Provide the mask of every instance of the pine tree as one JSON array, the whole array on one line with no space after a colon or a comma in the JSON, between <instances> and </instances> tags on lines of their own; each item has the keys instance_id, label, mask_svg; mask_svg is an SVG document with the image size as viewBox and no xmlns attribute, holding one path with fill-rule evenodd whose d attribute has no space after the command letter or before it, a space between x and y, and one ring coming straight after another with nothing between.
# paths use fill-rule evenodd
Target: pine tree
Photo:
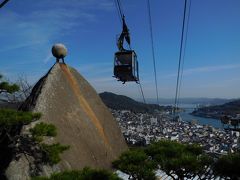
<instances>
[{"instance_id":1,"label":"pine tree","mask_svg":"<svg viewBox=\"0 0 240 180\"><path fill-rule=\"evenodd\" d=\"M0 73L0 94L4 92L9 93L13 93L18 91L19 90L19 86L15 83L12 84L8 82L3 80L3 77Z\"/></svg>"},{"instance_id":2,"label":"pine tree","mask_svg":"<svg viewBox=\"0 0 240 180\"><path fill-rule=\"evenodd\" d=\"M182 144L174 141L168 141L164 140L166 141L161 141L151 144L150 146L146 148L145 152L159 165L160 169L161 169L174 179L190 179L198 175L200 179L203 174L206 177L207 170L212 163L212 159L210 157L203 153L203 151L201 147L197 145Z\"/></svg>"}]
</instances>

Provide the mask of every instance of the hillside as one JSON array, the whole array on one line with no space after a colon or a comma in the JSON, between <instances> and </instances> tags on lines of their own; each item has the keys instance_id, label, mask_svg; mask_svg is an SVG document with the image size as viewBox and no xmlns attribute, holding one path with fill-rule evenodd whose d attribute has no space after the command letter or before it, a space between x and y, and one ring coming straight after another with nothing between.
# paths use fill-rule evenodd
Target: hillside
<instances>
[{"instance_id":1,"label":"hillside","mask_svg":"<svg viewBox=\"0 0 240 180\"><path fill-rule=\"evenodd\" d=\"M224 104L222 105L213 106L205 107L200 108L192 112L193 115L205 117L219 118L223 115L228 115L235 116L236 114L240 114L240 98L239 100L235 100Z\"/></svg>"},{"instance_id":2,"label":"hillside","mask_svg":"<svg viewBox=\"0 0 240 180\"><path fill-rule=\"evenodd\" d=\"M147 104L136 101L126 96L120 95L115 94L110 92L102 92L104 93L100 93L99 95L106 106L112 109L119 110L129 110L133 112L137 112L146 113L144 112L153 113L155 109L156 110L170 109L170 107L166 107L160 106L156 104Z\"/></svg>"},{"instance_id":3,"label":"hillside","mask_svg":"<svg viewBox=\"0 0 240 180\"><path fill-rule=\"evenodd\" d=\"M12 103L5 101L4 101L0 99L0 109L3 108L14 109L18 109L18 107L19 107L21 103Z\"/></svg>"}]
</instances>

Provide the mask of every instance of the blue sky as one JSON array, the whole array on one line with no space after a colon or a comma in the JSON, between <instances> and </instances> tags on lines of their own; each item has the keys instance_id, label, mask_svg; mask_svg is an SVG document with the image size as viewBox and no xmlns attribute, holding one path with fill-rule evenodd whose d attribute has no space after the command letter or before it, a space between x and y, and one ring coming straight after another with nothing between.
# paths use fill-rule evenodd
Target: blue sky
<instances>
[{"instance_id":1,"label":"blue sky","mask_svg":"<svg viewBox=\"0 0 240 180\"><path fill-rule=\"evenodd\" d=\"M121 32L121 26L113 0L43 0L39 1L27 0L11 0L0 12L0 72L14 82L19 76L25 76L32 84L48 71L55 61L51 54L51 45L58 42L64 43L70 52L66 58L67 63L78 70L99 92L108 91L129 96L135 98L140 98L138 86L134 83L127 83L123 85L112 78L113 55L116 50L116 35ZM187 43L186 46L184 71L181 92L181 97L212 97L235 98L240 97L240 0L192 0ZM157 76L160 98L172 98L175 92L176 78L184 0L150 0L152 9L153 32L156 55ZM154 78L146 0L122 0L123 9L131 35L133 48L137 53L140 67L140 76L145 96L149 98L155 98Z\"/></svg>"}]
</instances>

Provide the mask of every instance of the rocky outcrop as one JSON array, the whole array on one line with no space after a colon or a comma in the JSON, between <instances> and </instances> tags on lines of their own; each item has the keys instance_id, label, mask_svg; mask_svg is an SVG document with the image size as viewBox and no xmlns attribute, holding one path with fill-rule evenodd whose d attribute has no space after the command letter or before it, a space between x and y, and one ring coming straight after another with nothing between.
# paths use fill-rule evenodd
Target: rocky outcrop
<instances>
[{"instance_id":1,"label":"rocky outcrop","mask_svg":"<svg viewBox=\"0 0 240 180\"><path fill-rule=\"evenodd\" d=\"M21 110L28 111L39 112L43 114L39 121L53 124L57 127L58 133L57 137L53 141L66 145L70 145L70 149L64 152L61 157L62 161L54 168L58 170L80 169L86 166L102 168L111 168L111 162L119 156L123 151L127 150L127 146L121 133L117 123L94 89L75 69L63 64L56 63L45 76L40 79L33 89L31 94L20 108ZM35 122L24 127L22 133L28 133L29 128L34 126ZM48 167L43 168L42 175L48 175L53 169L47 171ZM11 163L9 168L13 172L11 165ZM10 177L11 173L6 175Z\"/></svg>"},{"instance_id":2,"label":"rocky outcrop","mask_svg":"<svg viewBox=\"0 0 240 180\"><path fill-rule=\"evenodd\" d=\"M14 160L10 163L9 167L6 171L5 173L8 178L8 180L15 180L30 179L29 175L30 165L29 161L26 156L22 154L23 155L19 155L21 156L18 160Z\"/></svg>"}]
</instances>

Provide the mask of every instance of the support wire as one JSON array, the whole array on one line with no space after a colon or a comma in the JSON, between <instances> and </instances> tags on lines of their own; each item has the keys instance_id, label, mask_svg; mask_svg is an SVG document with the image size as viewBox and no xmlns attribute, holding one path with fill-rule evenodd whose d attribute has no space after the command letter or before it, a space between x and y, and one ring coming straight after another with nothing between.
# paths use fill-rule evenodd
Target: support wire
<instances>
[{"instance_id":1,"label":"support wire","mask_svg":"<svg viewBox=\"0 0 240 180\"><path fill-rule=\"evenodd\" d=\"M122 5L120 0L114 0L115 5L117 10L117 13L119 17L121 23L122 23L124 16ZM142 97L144 103L146 103L146 102L142 86L140 80L139 81L138 80L139 84L140 93ZM129 45L129 49L131 49L130 43Z\"/></svg>"},{"instance_id":2,"label":"support wire","mask_svg":"<svg viewBox=\"0 0 240 180\"><path fill-rule=\"evenodd\" d=\"M148 13L149 19L150 36L151 42L152 55L153 63L154 72L155 82L155 87L157 99L157 103L159 104L158 86L157 79L156 65L155 54L154 44L153 37L153 33L152 20L151 13L150 0L147 0Z\"/></svg>"},{"instance_id":3,"label":"support wire","mask_svg":"<svg viewBox=\"0 0 240 180\"><path fill-rule=\"evenodd\" d=\"M178 94L179 92L179 85L180 75L182 60L183 45L184 39L185 26L186 14L187 0L185 0L184 7L184 12L183 16L182 29L181 35L180 50L179 55L178 70L177 79L176 90L174 104L174 117L177 109Z\"/></svg>"},{"instance_id":4,"label":"support wire","mask_svg":"<svg viewBox=\"0 0 240 180\"><path fill-rule=\"evenodd\" d=\"M1 8L10 0L5 0L1 3L0 4L0 8Z\"/></svg>"},{"instance_id":5,"label":"support wire","mask_svg":"<svg viewBox=\"0 0 240 180\"><path fill-rule=\"evenodd\" d=\"M177 101L177 107L179 106L180 100L179 100L181 92L182 81L183 77L183 72L185 61L185 56L187 41L188 38L189 24L191 12L191 0L189 0L189 6L187 15L187 19L186 30L184 44L183 57L181 68L181 73L179 87Z\"/></svg>"},{"instance_id":6,"label":"support wire","mask_svg":"<svg viewBox=\"0 0 240 180\"><path fill-rule=\"evenodd\" d=\"M145 96L144 95L142 87L140 80L139 81L139 85L142 97L143 98L143 102L146 104Z\"/></svg>"}]
</instances>

